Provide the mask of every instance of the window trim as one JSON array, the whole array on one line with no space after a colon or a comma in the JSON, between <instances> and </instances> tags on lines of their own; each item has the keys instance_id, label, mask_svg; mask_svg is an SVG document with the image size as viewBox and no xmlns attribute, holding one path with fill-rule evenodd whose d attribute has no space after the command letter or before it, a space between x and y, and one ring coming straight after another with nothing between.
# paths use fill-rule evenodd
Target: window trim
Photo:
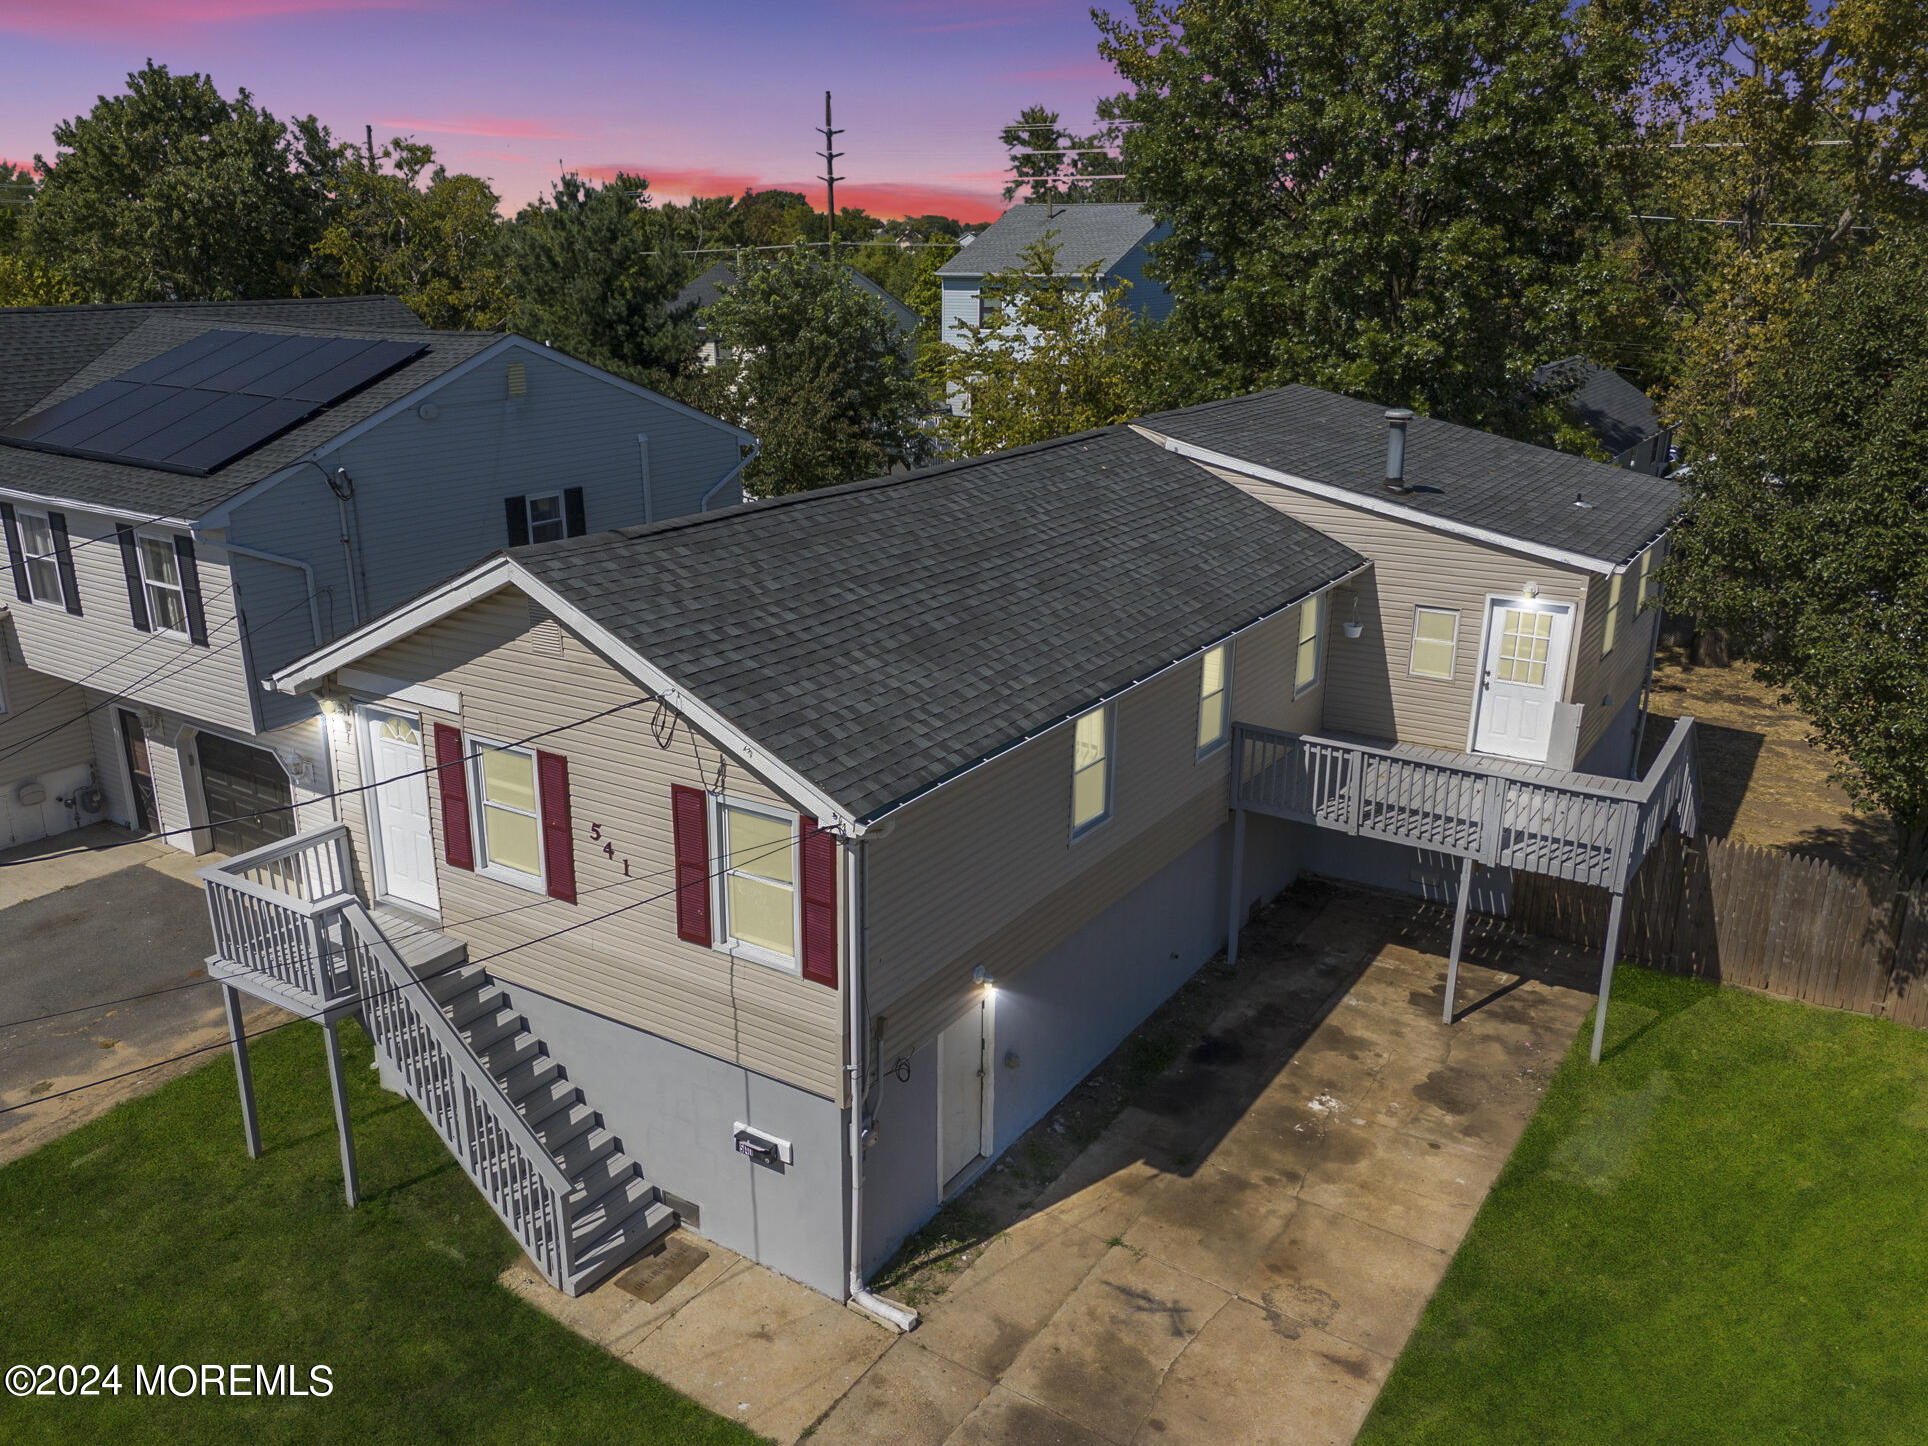
<instances>
[{"instance_id":1,"label":"window trim","mask_svg":"<svg viewBox=\"0 0 1928 1446\"><path fill-rule=\"evenodd\" d=\"M734 795L710 793L708 819L711 866L711 888L712 950L753 962L794 977L802 978L801 816L799 811ZM730 931L727 881L738 870L728 862L726 809L756 814L775 821L788 821L791 838L792 879L789 884L792 902L792 953L787 956L757 944L736 938ZM747 876L774 885L781 883L752 873Z\"/></svg>"},{"instance_id":2,"label":"window trim","mask_svg":"<svg viewBox=\"0 0 1928 1446\"><path fill-rule=\"evenodd\" d=\"M175 545L175 533L144 532L137 529L135 533L135 551L151 633L176 640L192 642L191 625L184 582L181 577L178 550ZM176 581L171 584L150 579L146 568L147 556L143 543L150 540L163 544L175 562ZM178 597L183 625L179 630L160 623L160 611L155 607L152 591L155 587L173 592Z\"/></svg>"},{"instance_id":3,"label":"window trim","mask_svg":"<svg viewBox=\"0 0 1928 1446\"><path fill-rule=\"evenodd\" d=\"M544 812L540 770L535 749L498 743L471 731L466 735L464 743L470 790L470 824L474 853L474 872L480 876L533 892L547 894L547 855L543 825ZM538 873L531 875L507 865L496 862L487 844L486 813L491 806L519 814L523 811L509 804L489 803L482 766L484 748L526 757L531 771L535 808L530 816L536 827Z\"/></svg>"},{"instance_id":4,"label":"window trim","mask_svg":"<svg viewBox=\"0 0 1928 1446\"><path fill-rule=\"evenodd\" d=\"M1071 823L1070 837L1073 842L1089 835L1111 819L1115 812L1115 712L1110 699L1073 716L1071 733L1072 765L1069 772L1067 798ZM1104 752L1100 765L1104 771L1104 806L1101 812L1081 824L1077 821L1076 785L1080 770L1076 762L1077 728L1079 723L1094 713L1103 717Z\"/></svg>"},{"instance_id":5,"label":"window trim","mask_svg":"<svg viewBox=\"0 0 1928 1446\"><path fill-rule=\"evenodd\" d=\"M64 580L61 574L58 542L52 527L50 511L16 507L15 518L19 532L22 562L28 581L32 605L57 607L65 611L68 607ZM53 569L56 595L50 598L40 596L34 584L34 563L40 562ZM36 554L28 544L27 520L36 519L46 531L49 551Z\"/></svg>"},{"instance_id":6,"label":"window trim","mask_svg":"<svg viewBox=\"0 0 1928 1446\"><path fill-rule=\"evenodd\" d=\"M530 544L563 540L568 537L568 521L566 501L561 488L552 492L524 494L522 498L525 520ZM534 515L534 505L540 501L553 501L556 511L553 525L558 528L556 535L549 538L537 537L536 530L539 524ZM551 525L546 522L540 525Z\"/></svg>"},{"instance_id":7,"label":"window trim","mask_svg":"<svg viewBox=\"0 0 1928 1446\"><path fill-rule=\"evenodd\" d=\"M1300 624L1294 652L1294 688L1292 696L1295 701L1321 684L1323 680L1323 653L1326 629L1325 607L1326 593L1322 591L1296 605ZM1303 614L1307 607L1315 608L1313 635L1310 640L1313 652L1312 676L1302 684L1298 679L1298 664L1306 643L1303 630Z\"/></svg>"},{"instance_id":8,"label":"window trim","mask_svg":"<svg viewBox=\"0 0 1928 1446\"><path fill-rule=\"evenodd\" d=\"M1195 761L1201 761L1228 746L1231 734L1233 686L1233 648L1231 638L1203 650L1200 655L1200 675L1194 731ZM1203 720L1203 710L1208 696L1217 696L1224 700L1219 736L1201 746L1197 743ZM1219 689L1215 695L1208 695L1204 689L1204 662L1215 651L1223 654Z\"/></svg>"},{"instance_id":9,"label":"window trim","mask_svg":"<svg viewBox=\"0 0 1928 1446\"><path fill-rule=\"evenodd\" d=\"M1415 604L1409 651L1409 676L1431 682L1454 682L1457 669L1457 638L1462 609L1440 605ZM1452 618L1452 633L1449 650L1447 671L1443 674L1419 672L1416 668L1416 659L1420 642L1419 625L1421 615L1428 613L1446 615ZM1428 639L1423 641L1434 642L1439 640Z\"/></svg>"}]
</instances>

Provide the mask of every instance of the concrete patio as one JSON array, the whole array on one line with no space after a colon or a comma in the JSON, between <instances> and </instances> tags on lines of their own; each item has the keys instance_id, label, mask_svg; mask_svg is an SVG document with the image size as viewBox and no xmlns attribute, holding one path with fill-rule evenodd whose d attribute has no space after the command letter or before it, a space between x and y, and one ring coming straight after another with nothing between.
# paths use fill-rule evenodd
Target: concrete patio
<instances>
[{"instance_id":1,"label":"concrete patio","mask_svg":"<svg viewBox=\"0 0 1928 1446\"><path fill-rule=\"evenodd\" d=\"M976 1250L910 1336L896 1337L805 1289L699 1241L710 1257L653 1305L609 1285L573 1303L511 1271L515 1287L647 1372L778 1441L928 1443L1349 1442L1591 1003L1581 956L1535 941L1479 939L1462 969L1459 1022L1443 1025L1444 920L1407 901L1340 889L1284 938L1255 925L1244 947L1263 952L1202 1038L1135 1098L1021 1217Z\"/></svg>"}]
</instances>

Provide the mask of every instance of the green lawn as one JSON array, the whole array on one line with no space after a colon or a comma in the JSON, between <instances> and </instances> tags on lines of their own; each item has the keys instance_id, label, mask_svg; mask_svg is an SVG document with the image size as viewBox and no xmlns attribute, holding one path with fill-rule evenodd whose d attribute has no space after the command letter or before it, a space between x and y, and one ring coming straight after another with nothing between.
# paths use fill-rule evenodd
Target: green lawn
<instances>
[{"instance_id":1,"label":"green lawn","mask_svg":"<svg viewBox=\"0 0 1928 1446\"><path fill-rule=\"evenodd\" d=\"M1605 1064L1589 1067L1584 1029L1409 1343L1359 1439L1368 1446L1506 1443L1922 1443L1928 1426L1928 1034L1631 968L1617 977Z\"/></svg>"},{"instance_id":2,"label":"green lawn","mask_svg":"<svg viewBox=\"0 0 1928 1446\"><path fill-rule=\"evenodd\" d=\"M412 1105L377 1088L365 1038L353 1026L344 1030L365 1203L352 1213L345 1207L319 1030L303 1024L261 1038L253 1053L266 1154L251 1162L243 1149L232 1066L224 1057L0 1170L0 1368L17 1363L120 1363L122 1393L93 1399L0 1397L0 1439L8 1442L199 1441L408 1443L745 1442L756 1439L576 1336L495 1283L517 1251L506 1233ZM327 1398L176 1399L135 1396L135 1365L229 1363L331 1367L334 1391Z\"/></svg>"}]
</instances>

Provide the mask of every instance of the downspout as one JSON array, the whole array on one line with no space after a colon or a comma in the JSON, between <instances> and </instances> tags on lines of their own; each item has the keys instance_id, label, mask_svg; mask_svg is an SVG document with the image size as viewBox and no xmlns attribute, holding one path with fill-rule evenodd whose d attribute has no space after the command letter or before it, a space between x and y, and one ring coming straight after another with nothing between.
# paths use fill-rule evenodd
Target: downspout
<instances>
[{"instance_id":1,"label":"downspout","mask_svg":"<svg viewBox=\"0 0 1928 1446\"><path fill-rule=\"evenodd\" d=\"M297 464L314 466L337 501L339 520L339 538L344 558L344 573L353 627L359 627L363 619L362 601L357 584L358 566L352 541L347 502L354 488L344 469L339 469L342 479L338 482L315 457L300 458Z\"/></svg>"},{"instance_id":2,"label":"downspout","mask_svg":"<svg viewBox=\"0 0 1928 1446\"><path fill-rule=\"evenodd\" d=\"M706 512L713 497L738 477L760 452L760 442L753 440L748 450L735 465L704 493L699 501L698 513Z\"/></svg>"},{"instance_id":3,"label":"downspout","mask_svg":"<svg viewBox=\"0 0 1928 1446\"><path fill-rule=\"evenodd\" d=\"M864 1138L869 1124L865 1059L868 1051L868 1018L865 998L866 954L865 914L867 863L865 841L860 836L848 843L846 853L847 972L846 1075L848 1089L849 1213L849 1251L848 1294L851 1305L885 1325L904 1333L913 1330L920 1323L918 1313L872 1293L867 1287L863 1269L863 1210Z\"/></svg>"}]
</instances>

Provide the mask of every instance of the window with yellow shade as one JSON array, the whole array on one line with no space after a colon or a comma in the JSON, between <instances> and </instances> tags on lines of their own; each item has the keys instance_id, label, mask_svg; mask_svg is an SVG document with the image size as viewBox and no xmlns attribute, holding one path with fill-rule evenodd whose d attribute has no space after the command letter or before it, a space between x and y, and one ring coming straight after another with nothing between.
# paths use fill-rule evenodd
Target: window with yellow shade
<instances>
[{"instance_id":1,"label":"window with yellow shade","mask_svg":"<svg viewBox=\"0 0 1928 1446\"><path fill-rule=\"evenodd\" d=\"M1454 675L1457 629L1459 618L1457 610L1423 606L1415 608L1415 614L1409 670L1412 676L1441 680L1451 680Z\"/></svg>"},{"instance_id":2,"label":"window with yellow shade","mask_svg":"<svg viewBox=\"0 0 1928 1446\"><path fill-rule=\"evenodd\" d=\"M480 871L526 885L542 884L542 856L535 759L529 750L497 746L475 739L475 792L479 803Z\"/></svg>"},{"instance_id":3,"label":"window with yellow shade","mask_svg":"<svg viewBox=\"0 0 1928 1446\"><path fill-rule=\"evenodd\" d=\"M796 967L796 814L724 799L717 804L718 846L720 851L722 932L729 945L780 968Z\"/></svg>"},{"instance_id":4,"label":"window with yellow shade","mask_svg":"<svg viewBox=\"0 0 1928 1446\"><path fill-rule=\"evenodd\" d=\"M1109 706L1101 706L1077 718L1074 727L1072 793L1072 823L1074 836L1102 822L1110 812Z\"/></svg>"},{"instance_id":5,"label":"window with yellow shade","mask_svg":"<svg viewBox=\"0 0 1928 1446\"><path fill-rule=\"evenodd\" d=\"M1299 627L1295 668L1295 696L1303 693L1317 683L1319 677L1321 624L1323 620L1324 595L1307 600L1298 607Z\"/></svg>"},{"instance_id":6,"label":"window with yellow shade","mask_svg":"<svg viewBox=\"0 0 1928 1446\"><path fill-rule=\"evenodd\" d=\"M1201 756L1213 751L1226 741L1229 729L1229 645L1222 644L1206 651L1202 659L1197 735L1197 752Z\"/></svg>"}]
</instances>

